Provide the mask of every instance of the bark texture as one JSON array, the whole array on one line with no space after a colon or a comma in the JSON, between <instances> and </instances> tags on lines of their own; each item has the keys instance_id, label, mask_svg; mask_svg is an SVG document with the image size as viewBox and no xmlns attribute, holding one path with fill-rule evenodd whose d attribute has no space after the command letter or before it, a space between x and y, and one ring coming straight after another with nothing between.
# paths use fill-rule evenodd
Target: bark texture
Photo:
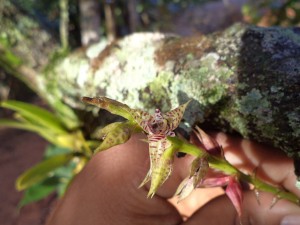
<instances>
[{"instance_id":1,"label":"bark texture","mask_svg":"<svg viewBox=\"0 0 300 225\"><path fill-rule=\"evenodd\" d=\"M1 1L0 4L0 67L8 73L16 76L23 81L30 87L38 92L37 86L38 80L37 74L44 69L45 66L48 65L51 57L60 47L58 41L40 26L38 22L18 9L16 6L9 1Z\"/></svg>"},{"instance_id":2,"label":"bark texture","mask_svg":"<svg viewBox=\"0 0 300 225\"><path fill-rule=\"evenodd\" d=\"M269 28L251 27L238 24L220 33L204 36L185 38L157 33L137 33L106 46L100 43L84 51L76 52L54 68L54 79L61 96L66 102L74 107L83 107L79 101L81 96L96 96L103 95L123 102L135 108L139 108L151 111L156 107L166 111L190 99L194 100L185 113L183 127L187 128L196 123L208 122L217 128L228 131L237 131L243 136L281 148L290 156L299 158L300 131L300 28L283 28L273 27Z\"/></svg>"},{"instance_id":3,"label":"bark texture","mask_svg":"<svg viewBox=\"0 0 300 225\"><path fill-rule=\"evenodd\" d=\"M0 47L2 51L11 51L13 55L9 55L8 59L10 59L14 62L13 56L18 57L20 62L14 64L20 64L22 63L33 69L38 70L42 68L49 62L49 58L53 52L59 48L59 43L46 31L41 27L39 23L29 16L25 14L9 1L0 1ZM6 55L1 54L0 58L3 59Z\"/></svg>"}]
</instances>

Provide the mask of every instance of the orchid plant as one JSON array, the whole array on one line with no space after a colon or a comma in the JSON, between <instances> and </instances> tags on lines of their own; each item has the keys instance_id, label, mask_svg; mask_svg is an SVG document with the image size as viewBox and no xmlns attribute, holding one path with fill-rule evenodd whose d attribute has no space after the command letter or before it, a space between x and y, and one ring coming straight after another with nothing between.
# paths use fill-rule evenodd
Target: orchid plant
<instances>
[{"instance_id":1,"label":"orchid plant","mask_svg":"<svg viewBox=\"0 0 300 225\"><path fill-rule=\"evenodd\" d=\"M173 159L177 152L187 153L194 156L195 158L191 165L189 176L180 184L175 194L179 196L179 201L188 196L195 188L202 187L213 187L217 186L226 187L225 191L235 208L240 218L242 214L242 201L243 199L241 182L251 183L257 196L258 190L270 192L274 194L274 201L285 198L299 205L299 199L294 194L268 184L258 179L256 176L244 174L233 166L225 159L222 148L217 142L198 127L193 130L190 142L176 136L174 130L177 128L190 101L164 114L158 108L153 115L138 109L132 109L128 106L124 104L106 97L99 97L95 98L83 97L82 101L99 107L121 116L128 120L124 122L118 122L110 124L100 130L95 136L103 140L94 153L100 152L127 141L132 134L142 132L146 133L149 146L150 169L140 186L141 187L149 181L151 181L148 197L152 197L160 186L167 180L172 171L172 165ZM209 170L219 171L216 173L208 173Z\"/></svg>"}]
</instances>

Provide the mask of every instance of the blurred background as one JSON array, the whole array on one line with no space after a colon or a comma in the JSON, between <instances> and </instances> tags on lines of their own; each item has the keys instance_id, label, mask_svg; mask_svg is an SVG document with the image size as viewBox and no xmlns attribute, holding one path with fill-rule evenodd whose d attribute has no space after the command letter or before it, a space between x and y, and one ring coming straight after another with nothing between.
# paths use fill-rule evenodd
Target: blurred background
<instances>
[{"instance_id":1,"label":"blurred background","mask_svg":"<svg viewBox=\"0 0 300 225\"><path fill-rule=\"evenodd\" d=\"M92 44L102 42L109 43L135 32L155 32L172 33L183 36L189 36L205 34L220 31L237 22L242 22L262 26L300 26L300 2L296 0L191 0L144 0L51 0L47 1L31 0L0 0L0 101L16 100L33 104L49 110L49 107L41 96L35 91L34 84L22 79L22 72L31 75L48 68L51 62L57 60L78 49L83 49ZM44 184L38 188L19 192L15 189L15 181L20 174L43 159L49 150L63 152L59 147L55 147L56 142L41 136L21 130L8 129L3 121L0 125L0 218L1 224L6 225L28 224L32 225L44 223L46 217L59 194L57 181L54 186ZM13 107L0 108L0 118L11 118L15 116L11 110ZM68 175L68 170L63 170L55 174L60 180ZM16 65L20 65L24 58L27 66L19 67L16 71ZM16 111L22 115L22 109Z\"/></svg>"}]
</instances>

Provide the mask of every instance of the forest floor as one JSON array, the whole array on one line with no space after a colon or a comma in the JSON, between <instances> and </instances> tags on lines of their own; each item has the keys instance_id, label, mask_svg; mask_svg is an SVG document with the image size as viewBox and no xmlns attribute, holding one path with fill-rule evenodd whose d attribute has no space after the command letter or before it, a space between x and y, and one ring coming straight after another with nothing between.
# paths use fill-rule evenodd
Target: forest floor
<instances>
[{"instance_id":1,"label":"forest floor","mask_svg":"<svg viewBox=\"0 0 300 225\"><path fill-rule=\"evenodd\" d=\"M26 224L31 225L39 225L44 224L44 221L50 210L55 198L53 195L37 203L30 204L24 207L19 211L17 206L23 194L15 189L15 181L18 176L27 169L42 159L45 148L48 144L44 140L35 134L18 130L4 129L0 129L0 204L0 220L2 225L22 225Z\"/></svg>"}]
</instances>

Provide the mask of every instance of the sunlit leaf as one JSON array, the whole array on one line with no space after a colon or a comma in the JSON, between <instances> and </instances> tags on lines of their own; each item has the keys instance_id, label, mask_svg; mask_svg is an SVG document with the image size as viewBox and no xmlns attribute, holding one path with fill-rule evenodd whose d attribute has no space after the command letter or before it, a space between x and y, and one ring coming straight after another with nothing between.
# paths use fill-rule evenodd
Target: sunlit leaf
<instances>
[{"instance_id":1,"label":"sunlit leaf","mask_svg":"<svg viewBox=\"0 0 300 225\"><path fill-rule=\"evenodd\" d=\"M47 177L51 171L52 171L64 165L69 162L73 158L73 154L62 154L60 155L54 156L43 161L34 166L19 176L16 182L16 189L20 191L25 189L41 181Z\"/></svg>"},{"instance_id":2,"label":"sunlit leaf","mask_svg":"<svg viewBox=\"0 0 300 225\"><path fill-rule=\"evenodd\" d=\"M43 127L38 126L33 124L19 122L17 121L6 119L0 119L0 126L2 126L12 128L23 129L29 131L35 132L42 136L47 140L52 143L56 144L56 134L50 132Z\"/></svg>"},{"instance_id":3,"label":"sunlit leaf","mask_svg":"<svg viewBox=\"0 0 300 225\"><path fill-rule=\"evenodd\" d=\"M65 133L57 134L50 131L52 130L47 130L46 128L33 124L28 123L24 123L17 121L6 119L0 119L0 126L6 127L13 128L21 129L37 133L51 143L62 147L73 149L75 148L78 141L77 137L76 139L76 134L71 134Z\"/></svg>"},{"instance_id":4,"label":"sunlit leaf","mask_svg":"<svg viewBox=\"0 0 300 225\"><path fill-rule=\"evenodd\" d=\"M46 110L28 103L21 102L12 100L8 100L1 103L1 106L15 111L29 120L46 128L56 133L66 133L65 129L56 116Z\"/></svg>"}]
</instances>

